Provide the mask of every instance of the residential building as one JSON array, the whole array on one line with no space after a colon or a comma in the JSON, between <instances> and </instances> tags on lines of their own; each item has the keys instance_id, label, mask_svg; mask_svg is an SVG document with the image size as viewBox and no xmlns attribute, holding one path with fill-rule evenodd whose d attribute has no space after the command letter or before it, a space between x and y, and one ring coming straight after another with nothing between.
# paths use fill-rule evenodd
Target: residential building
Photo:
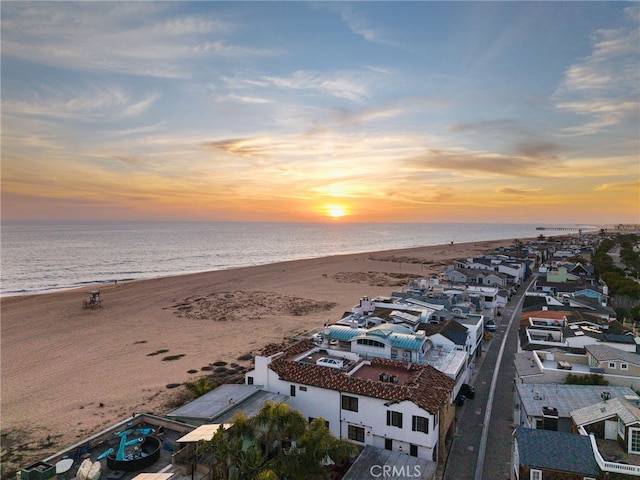
<instances>
[{"instance_id":1,"label":"residential building","mask_svg":"<svg viewBox=\"0 0 640 480\"><path fill-rule=\"evenodd\" d=\"M528 428L541 429L550 429L569 433L574 431L571 412L586 407L602 402L604 391L612 398L624 398L628 396L638 397L633 390L628 387L616 386L574 385L553 383L551 384L516 384L514 394L514 424ZM552 426L545 425L545 420L553 419Z\"/></svg>"},{"instance_id":2,"label":"residential building","mask_svg":"<svg viewBox=\"0 0 640 480\"><path fill-rule=\"evenodd\" d=\"M431 366L378 358L365 360L355 353L319 347L308 340L288 345L268 347L255 357L255 368L245 374L246 384L264 385L264 391L289 394L288 404L300 411L311 420L320 417L324 418L333 434L341 438L348 438L363 447L370 445L388 450L401 451L412 456L436 462L443 460L447 445L452 441L455 429L453 396L454 380Z\"/></svg>"},{"instance_id":3,"label":"residential building","mask_svg":"<svg viewBox=\"0 0 640 480\"><path fill-rule=\"evenodd\" d=\"M640 388L640 354L626 351L608 345L596 344L585 345L588 364L592 371L596 371L610 378L619 376L627 378L632 377L636 378L636 386Z\"/></svg>"},{"instance_id":4,"label":"residential building","mask_svg":"<svg viewBox=\"0 0 640 480\"><path fill-rule=\"evenodd\" d=\"M514 357L515 369L515 383L529 384L564 383L569 374L581 376L597 374L602 376L610 385L623 386L640 390L640 376L634 373L638 366L630 361L636 362L638 355L616 349L622 353L617 353L612 356L600 357L607 359L597 364L605 366L591 366L589 362L597 362L597 360L590 360L587 354L568 352L555 349L546 351L538 350L516 353ZM616 369L608 365L609 361L616 364ZM595 346L601 346L596 344L585 347L589 349ZM627 357L622 354L636 355ZM597 348L594 352L599 353ZM623 366L628 369L623 370Z\"/></svg>"},{"instance_id":5,"label":"residential building","mask_svg":"<svg viewBox=\"0 0 640 480\"><path fill-rule=\"evenodd\" d=\"M511 480L541 480L545 479L560 480L599 480L605 478L598 465L592 450L589 437L568 433L553 431L516 427L513 436Z\"/></svg>"}]
</instances>

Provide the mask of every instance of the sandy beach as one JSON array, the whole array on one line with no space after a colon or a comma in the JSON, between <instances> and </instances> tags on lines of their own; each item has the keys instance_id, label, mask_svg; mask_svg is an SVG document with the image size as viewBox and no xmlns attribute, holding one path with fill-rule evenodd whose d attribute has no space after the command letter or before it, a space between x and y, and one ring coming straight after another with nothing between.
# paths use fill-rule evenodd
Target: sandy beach
<instances>
[{"instance_id":1,"label":"sandy beach","mask_svg":"<svg viewBox=\"0 0 640 480\"><path fill-rule=\"evenodd\" d=\"M410 279L440 273L451 260L490 251L496 246L513 244L511 240L437 246L330 257L100 286L102 309L82 309L89 289L1 299L2 439L3 471L41 459L136 412L146 411L161 415L173 409L184 387L170 388L166 386L196 379L210 371L213 363L222 361L249 369L252 361L247 359L268 344L322 327L325 322L335 322L364 296L387 295L407 284Z\"/></svg>"}]
</instances>

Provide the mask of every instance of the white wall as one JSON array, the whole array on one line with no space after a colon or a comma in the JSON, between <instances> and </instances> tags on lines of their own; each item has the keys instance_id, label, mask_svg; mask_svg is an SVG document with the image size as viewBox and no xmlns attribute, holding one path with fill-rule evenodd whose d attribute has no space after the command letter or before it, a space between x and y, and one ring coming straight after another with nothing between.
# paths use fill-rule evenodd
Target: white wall
<instances>
[{"instance_id":1,"label":"white wall","mask_svg":"<svg viewBox=\"0 0 640 480\"><path fill-rule=\"evenodd\" d=\"M385 406L388 401L346 392L341 392L308 385L298 384L281 380L276 373L269 369L270 358L257 356L255 362L256 369L246 373L246 377L253 377L254 385L263 385L266 391L290 396L287 402L291 407L301 412L305 417L322 418L329 422L329 430L338 437L348 438L348 425L354 425L365 429L365 441L360 445L373 445L385 449L385 439L392 439L394 451L401 446L404 453L409 453L411 444L418 445L418 457L431 460L438 441L438 428L435 424L435 417L412 402L406 401ZM429 423L429 433L417 432L412 431L412 415L427 418ZM402 412L402 428L386 425L388 410ZM358 412L342 409L342 394L358 398ZM295 395L291 397L291 385L295 386Z\"/></svg>"}]
</instances>

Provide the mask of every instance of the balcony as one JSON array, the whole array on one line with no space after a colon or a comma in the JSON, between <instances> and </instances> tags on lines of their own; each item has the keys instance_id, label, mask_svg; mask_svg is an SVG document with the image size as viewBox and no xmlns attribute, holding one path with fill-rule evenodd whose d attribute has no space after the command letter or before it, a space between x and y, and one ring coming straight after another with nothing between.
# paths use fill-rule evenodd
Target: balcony
<instances>
[{"instance_id":1,"label":"balcony","mask_svg":"<svg viewBox=\"0 0 640 480\"><path fill-rule=\"evenodd\" d=\"M612 440L596 439L593 435L589 435L596 461L600 469L605 472L616 473L632 476L640 476L640 455L630 454L625 451L616 441Z\"/></svg>"}]
</instances>

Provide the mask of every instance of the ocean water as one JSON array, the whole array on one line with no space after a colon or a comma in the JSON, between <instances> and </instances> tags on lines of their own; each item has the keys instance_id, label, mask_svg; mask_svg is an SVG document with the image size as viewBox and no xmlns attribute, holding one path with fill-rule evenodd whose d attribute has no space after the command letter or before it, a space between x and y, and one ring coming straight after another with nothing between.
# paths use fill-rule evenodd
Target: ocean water
<instances>
[{"instance_id":1,"label":"ocean water","mask_svg":"<svg viewBox=\"0 0 640 480\"><path fill-rule=\"evenodd\" d=\"M445 244L487 240L535 238L542 232L535 230L536 225L522 224L364 224L330 223L324 224L212 222L3 222L1 232L0 296L47 292L110 282L152 278L326 256Z\"/></svg>"}]
</instances>

